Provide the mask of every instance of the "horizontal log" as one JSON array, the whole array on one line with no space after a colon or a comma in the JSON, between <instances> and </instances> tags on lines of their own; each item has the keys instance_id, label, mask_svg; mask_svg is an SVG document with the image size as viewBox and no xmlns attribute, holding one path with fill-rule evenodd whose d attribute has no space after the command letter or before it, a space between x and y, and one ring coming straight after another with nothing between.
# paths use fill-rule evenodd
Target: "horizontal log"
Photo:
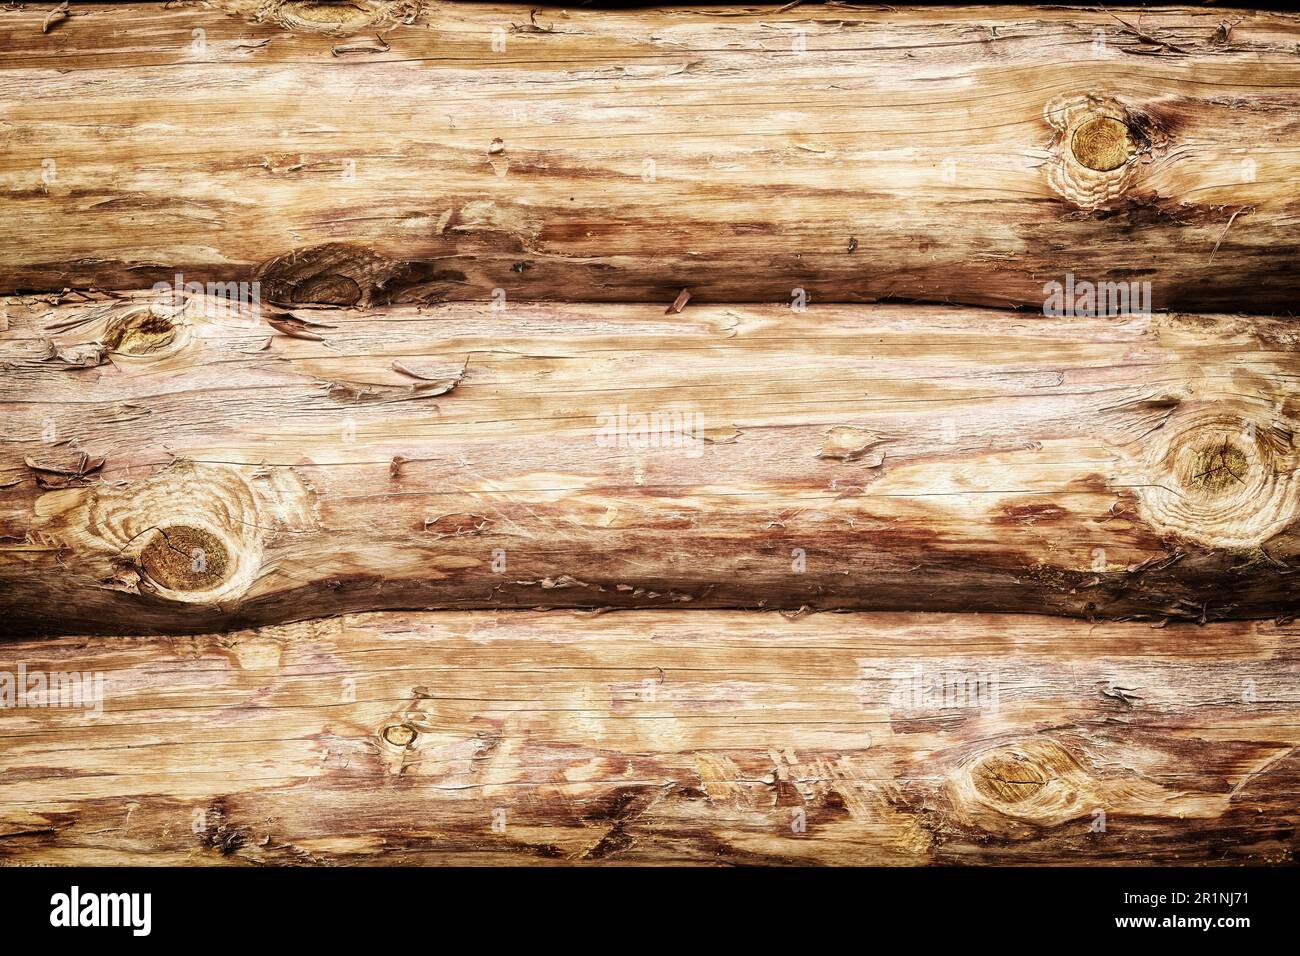
<instances>
[{"instance_id":1,"label":"horizontal log","mask_svg":"<svg viewBox=\"0 0 1300 956\"><path fill-rule=\"evenodd\" d=\"M1294 862L1300 818L1300 723L1295 684L1300 628L1257 622L1187 625L1099 624L1028 616L815 614L791 621L771 613L671 611L576 615L569 612L384 613L193 638L65 639L0 646L0 675L21 675L29 691L54 674L100 675L102 691L76 706L0 709L0 862L78 864L799 863L852 864L1257 864Z\"/></svg>"},{"instance_id":2,"label":"horizontal log","mask_svg":"<svg viewBox=\"0 0 1300 956\"><path fill-rule=\"evenodd\" d=\"M636 305L443 306L257 311L216 295L9 298L0 348L0 619L6 632L203 632L377 609L624 606L1015 611L1148 620L1289 616L1298 608L1297 331L1287 319L1162 314L1072 319L936 306L692 307L678 313Z\"/></svg>"},{"instance_id":3,"label":"horizontal log","mask_svg":"<svg viewBox=\"0 0 1300 956\"><path fill-rule=\"evenodd\" d=\"M1045 282L1073 272L1091 281L1149 281L1154 306L1201 311L1290 311L1298 293L1300 148L1300 15L1207 9L1125 10L818 6L641 10L543 9L475 3L214 1L198 5L76 5L63 17L45 3L4 8L0 22L0 291L146 287L181 270L196 281L260 280L271 299L338 304L491 298L670 302L686 286L698 301L916 300L1040 306Z\"/></svg>"}]
</instances>

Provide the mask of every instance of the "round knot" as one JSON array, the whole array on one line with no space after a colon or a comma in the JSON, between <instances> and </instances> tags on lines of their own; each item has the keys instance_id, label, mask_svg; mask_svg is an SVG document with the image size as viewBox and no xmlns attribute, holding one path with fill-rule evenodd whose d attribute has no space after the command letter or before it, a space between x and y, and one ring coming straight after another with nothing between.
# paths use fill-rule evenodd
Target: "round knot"
<instances>
[{"instance_id":1,"label":"round knot","mask_svg":"<svg viewBox=\"0 0 1300 956\"><path fill-rule=\"evenodd\" d=\"M949 779L947 789L955 818L964 824L1007 836L1022 835L1044 827L1052 827L1086 815L1100 803L1099 786L1093 775L1065 746L1055 740L1034 738L1000 746L977 755L959 766Z\"/></svg>"},{"instance_id":2,"label":"round knot","mask_svg":"<svg viewBox=\"0 0 1300 956\"><path fill-rule=\"evenodd\" d=\"M1043 767L1020 753L1005 751L991 754L981 761L972 771L972 779L975 787L985 798L1002 803L1021 803L1039 792L1051 779Z\"/></svg>"},{"instance_id":3,"label":"round knot","mask_svg":"<svg viewBox=\"0 0 1300 956\"><path fill-rule=\"evenodd\" d=\"M288 29L337 35L348 35L371 25L382 18L383 6L353 2L323 2L319 0L288 0L273 11L275 19Z\"/></svg>"},{"instance_id":4,"label":"round knot","mask_svg":"<svg viewBox=\"0 0 1300 956\"><path fill-rule=\"evenodd\" d=\"M402 748L409 747L417 737L417 732L409 724L401 723L387 726L382 731L383 739L392 746Z\"/></svg>"},{"instance_id":5,"label":"round knot","mask_svg":"<svg viewBox=\"0 0 1300 956\"><path fill-rule=\"evenodd\" d=\"M1182 482L1190 488L1210 496L1231 492L1234 483L1244 485L1251 467L1251 460L1248 454L1232 436L1225 435L1220 439L1202 442L1184 460L1185 472Z\"/></svg>"},{"instance_id":6,"label":"round knot","mask_svg":"<svg viewBox=\"0 0 1300 956\"><path fill-rule=\"evenodd\" d=\"M146 307L133 309L110 319L105 329L102 344L111 352L134 356L155 355L166 350L177 340L177 325L173 318L158 309Z\"/></svg>"},{"instance_id":7,"label":"round knot","mask_svg":"<svg viewBox=\"0 0 1300 956\"><path fill-rule=\"evenodd\" d=\"M1122 201L1134 187L1141 165L1134 160L1152 146L1139 125L1135 126L1125 105L1110 97L1094 95L1068 95L1052 99L1044 106L1044 119L1053 132L1046 151L1045 169L1048 185L1062 197L1081 209L1105 208Z\"/></svg>"},{"instance_id":8,"label":"round knot","mask_svg":"<svg viewBox=\"0 0 1300 956\"><path fill-rule=\"evenodd\" d=\"M346 276L334 274L325 274L310 277L293 287L292 298L293 303L316 303L328 305L352 306L360 302L364 293L354 280Z\"/></svg>"},{"instance_id":9,"label":"round knot","mask_svg":"<svg viewBox=\"0 0 1300 956\"><path fill-rule=\"evenodd\" d=\"M152 581L174 591L206 591L218 586L227 578L231 569L229 554L221 539L208 530L186 525L175 525L159 529L142 551L140 561L142 568Z\"/></svg>"},{"instance_id":10,"label":"round knot","mask_svg":"<svg viewBox=\"0 0 1300 956\"><path fill-rule=\"evenodd\" d=\"M257 492L239 468L180 460L157 473L124 484L95 487L88 495L84 525L114 557L128 559L137 571L139 589L161 599L194 604L211 604L240 598L255 580L263 561L263 534L277 522L264 504L272 502L280 508L293 502L293 483L270 476L259 480Z\"/></svg>"},{"instance_id":11,"label":"round knot","mask_svg":"<svg viewBox=\"0 0 1300 956\"><path fill-rule=\"evenodd\" d=\"M1133 153L1133 143L1127 126L1119 120L1108 116L1098 116L1086 120L1076 127L1071 137L1071 150L1075 158L1081 165L1096 171L1112 171L1125 164Z\"/></svg>"},{"instance_id":12,"label":"round knot","mask_svg":"<svg viewBox=\"0 0 1300 956\"><path fill-rule=\"evenodd\" d=\"M1294 436L1289 428L1224 411L1203 411L1171 420L1156 434L1158 439L1148 453L1148 476L1140 495L1145 519L1158 531L1169 532L1211 547L1252 547L1260 545L1300 517L1300 489L1295 474Z\"/></svg>"}]
</instances>

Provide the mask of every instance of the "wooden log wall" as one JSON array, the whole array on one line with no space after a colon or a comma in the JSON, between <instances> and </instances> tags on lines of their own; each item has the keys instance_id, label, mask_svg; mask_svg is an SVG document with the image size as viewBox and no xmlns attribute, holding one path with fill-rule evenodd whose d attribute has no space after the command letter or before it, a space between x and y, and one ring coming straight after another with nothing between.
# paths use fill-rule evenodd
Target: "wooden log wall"
<instances>
[{"instance_id":1,"label":"wooden log wall","mask_svg":"<svg viewBox=\"0 0 1300 956\"><path fill-rule=\"evenodd\" d=\"M157 3L0 7L0 769L0 864L1272 864L1293 862L1297 845L1300 510L1300 329L1291 313L1300 282L1300 14L1205 8L731 6L621 10L382 0Z\"/></svg>"}]
</instances>

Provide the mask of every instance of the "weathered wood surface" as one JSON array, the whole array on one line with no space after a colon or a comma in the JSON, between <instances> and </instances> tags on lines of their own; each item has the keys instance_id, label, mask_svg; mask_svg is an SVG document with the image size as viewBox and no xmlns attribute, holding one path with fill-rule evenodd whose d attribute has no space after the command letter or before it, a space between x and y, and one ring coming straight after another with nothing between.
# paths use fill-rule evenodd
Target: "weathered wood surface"
<instances>
[{"instance_id":1,"label":"weathered wood surface","mask_svg":"<svg viewBox=\"0 0 1300 956\"><path fill-rule=\"evenodd\" d=\"M251 313L214 296L6 299L0 349L0 624L8 632L209 632L352 611L418 607L613 606L1039 611L1081 616L1202 619L1289 616L1300 607L1296 422L1300 332L1288 319L1158 314L1079 319L938 306L688 307L678 315L650 305L442 306Z\"/></svg>"},{"instance_id":2,"label":"weathered wood surface","mask_svg":"<svg viewBox=\"0 0 1300 956\"><path fill-rule=\"evenodd\" d=\"M302 302L485 300L498 288L514 299L669 301L686 285L698 301L788 301L798 288L823 302L893 298L1039 306L1044 282L1070 271L1092 280L1150 280L1156 305L1195 311L1290 311L1300 290L1300 194L1300 15L1217 10L830 7L627 10L545 9L470 3L249 3L78 5L42 32L53 5L35 4L0 10L0 291L146 287L179 271L200 282L261 278L277 297Z\"/></svg>"},{"instance_id":3,"label":"weathered wood surface","mask_svg":"<svg viewBox=\"0 0 1300 956\"><path fill-rule=\"evenodd\" d=\"M1300 818L1300 706L1296 696L1300 629L1261 621L1192 625L1099 624L1028 616L815 614L789 621L774 613L668 611L578 615L571 612L383 613L193 638L64 639L0 646L0 673L101 672L103 713L31 707L0 711L0 862L80 864L654 863L1029 864L1257 864L1294 862Z\"/></svg>"}]
</instances>

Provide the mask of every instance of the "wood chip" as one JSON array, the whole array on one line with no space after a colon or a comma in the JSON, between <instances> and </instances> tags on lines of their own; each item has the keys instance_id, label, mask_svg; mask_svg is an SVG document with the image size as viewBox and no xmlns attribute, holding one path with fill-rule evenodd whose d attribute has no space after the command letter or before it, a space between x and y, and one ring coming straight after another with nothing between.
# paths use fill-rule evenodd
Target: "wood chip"
<instances>
[{"instance_id":1,"label":"wood chip","mask_svg":"<svg viewBox=\"0 0 1300 956\"><path fill-rule=\"evenodd\" d=\"M331 52L335 56L359 53L384 53L389 51L390 47L383 38L377 35L373 41L365 40L332 47Z\"/></svg>"},{"instance_id":2,"label":"wood chip","mask_svg":"<svg viewBox=\"0 0 1300 956\"><path fill-rule=\"evenodd\" d=\"M846 425L835 425L826 432L818 458L855 462L864 460L872 449L884 442L883 436L861 427ZM881 452L869 456L868 464L872 467L879 467L883 462L884 457Z\"/></svg>"},{"instance_id":3,"label":"wood chip","mask_svg":"<svg viewBox=\"0 0 1300 956\"><path fill-rule=\"evenodd\" d=\"M521 33L554 33L555 29L553 25L547 27L543 27L537 24L536 20L537 12L536 8L529 11L530 22L523 25L512 23L511 28L512 32Z\"/></svg>"},{"instance_id":4,"label":"wood chip","mask_svg":"<svg viewBox=\"0 0 1300 956\"><path fill-rule=\"evenodd\" d=\"M65 0L60 6L51 11L44 20L42 27L42 34L48 33L56 24L70 17L69 8L69 3Z\"/></svg>"},{"instance_id":5,"label":"wood chip","mask_svg":"<svg viewBox=\"0 0 1300 956\"><path fill-rule=\"evenodd\" d=\"M441 371L436 372L414 368L396 360L392 362L392 368L400 373L421 380L416 384L411 386L411 391L421 397L433 397L450 392L460 384L466 374L469 359L466 357L465 363L455 375L449 378Z\"/></svg>"},{"instance_id":6,"label":"wood chip","mask_svg":"<svg viewBox=\"0 0 1300 956\"><path fill-rule=\"evenodd\" d=\"M82 451L73 465L64 465L38 461L26 456L24 460L26 465L33 470L59 474L79 476L103 466L105 460L102 456L92 459L86 452Z\"/></svg>"},{"instance_id":7,"label":"wood chip","mask_svg":"<svg viewBox=\"0 0 1300 956\"><path fill-rule=\"evenodd\" d=\"M104 364L107 360L107 349L103 344L96 342L60 347L50 340L45 340L42 361L56 361L61 362L71 368L91 368Z\"/></svg>"},{"instance_id":8,"label":"wood chip","mask_svg":"<svg viewBox=\"0 0 1300 956\"><path fill-rule=\"evenodd\" d=\"M419 369L396 360L391 363L394 370L410 377L427 381L438 381L447 379L447 376L443 370L435 370ZM468 363L468 358L459 371L454 376L454 380L458 383L465 373Z\"/></svg>"},{"instance_id":9,"label":"wood chip","mask_svg":"<svg viewBox=\"0 0 1300 956\"><path fill-rule=\"evenodd\" d=\"M106 460L103 456L92 457L86 452L82 450L74 463L69 465L40 461L27 457L23 460L28 467L35 472L43 472L49 474L69 476L79 478L102 468Z\"/></svg>"},{"instance_id":10,"label":"wood chip","mask_svg":"<svg viewBox=\"0 0 1300 956\"><path fill-rule=\"evenodd\" d=\"M665 314L680 314L692 296L689 289L683 288L678 294L673 303L666 309Z\"/></svg>"},{"instance_id":11,"label":"wood chip","mask_svg":"<svg viewBox=\"0 0 1300 956\"><path fill-rule=\"evenodd\" d=\"M334 328L331 326L303 319L291 314L284 313L268 317L267 321L270 326L285 335L291 337L315 341L324 341L323 337L310 329L314 328Z\"/></svg>"}]
</instances>

